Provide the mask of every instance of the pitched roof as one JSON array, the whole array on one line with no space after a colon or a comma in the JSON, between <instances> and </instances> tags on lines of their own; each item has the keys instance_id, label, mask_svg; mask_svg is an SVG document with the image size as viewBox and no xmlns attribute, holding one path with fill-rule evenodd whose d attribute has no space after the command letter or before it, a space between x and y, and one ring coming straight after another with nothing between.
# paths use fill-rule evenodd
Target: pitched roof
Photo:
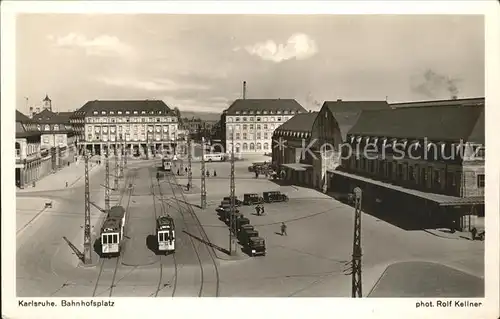
<instances>
[{"instance_id":1,"label":"pitched roof","mask_svg":"<svg viewBox=\"0 0 500 319\"><path fill-rule=\"evenodd\" d=\"M161 111L163 115L171 112L171 110L163 101L159 100L95 100L93 101L89 101L83 106L81 108L74 112L72 117L88 116L93 115L94 110L100 112L105 111L107 112L112 111L129 111L131 112L136 111L140 112L145 111L147 115L152 114L149 112L153 112L153 114L160 114Z\"/></svg>"},{"instance_id":2,"label":"pitched roof","mask_svg":"<svg viewBox=\"0 0 500 319\"><path fill-rule=\"evenodd\" d=\"M339 100L335 101L325 101L322 107L327 106L332 113L341 112L357 112L365 110L389 109L390 107L387 101L348 101Z\"/></svg>"},{"instance_id":3,"label":"pitched roof","mask_svg":"<svg viewBox=\"0 0 500 319\"><path fill-rule=\"evenodd\" d=\"M343 140L345 140L348 133L350 129L354 126L358 119L362 110L367 110L391 109L387 101L348 101L338 100L336 101L325 101L322 107L326 107L332 114L337 122L339 126L340 132Z\"/></svg>"},{"instance_id":4,"label":"pitched roof","mask_svg":"<svg viewBox=\"0 0 500 319\"><path fill-rule=\"evenodd\" d=\"M383 110L363 111L355 125L350 129L349 134L355 134L372 136L417 139L421 139L426 137L431 140L448 141L471 141L472 137L478 143L484 143L484 107L472 106L446 106L436 107L430 106L428 107L407 107L388 110Z\"/></svg>"},{"instance_id":5,"label":"pitched roof","mask_svg":"<svg viewBox=\"0 0 500 319\"><path fill-rule=\"evenodd\" d=\"M317 116L318 112L310 112L306 113L302 113L294 115L293 117L281 125L277 128L276 128L275 132L285 131L300 132L311 132L315 120Z\"/></svg>"},{"instance_id":6,"label":"pitched roof","mask_svg":"<svg viewBox=\"0 0 500 319\"><path fill-rule=\"evenodd\" d=\"M71 115L74 113L70 112L62 112L56 113L51 111L47 109L45 109L39 113L33 115L33 120L41 124L69 124L70 122L69 120Z\"/></svg>"},{"instance_id":7,"label":"pitched roof","mask_svg":"<svg viewBox=\"0 0 500 319\"><path fill-rule=\"evenodd\" d=\"M249 112L250 114L258 112L262 112L266 111L270 113L267 114L276 114L277 111L281 111L306 112L306 111L296 100L292 99L236 99L231 105L225 112L230 115L238 114L235 112Z\"/></svg>"},{"instance_id":8,"label":"pitched roof","mask_svg":"<svg viewBox=\"0 0 500 319\"><path fill-rule=\"evenodd\" d=\"M20 111L16 110L16 122L25 123L32 123L33 121L28 117L22 113Z\"/></svg>"},{"instance_id":9,"label":"pitched roof","mask_svg":"<svg viewBox=\"0 0 500 319\"><path fill-rule=\"evenodd\" d=\"M418 101L413 102L395 103L390 103L390 107L394 108L405 107L430 106L448 106L452 105L471 106L473 105L478 106L485 106L485 100L484 96L479 98L454 99L440 100Z\"/></svg>"}]
</instances>

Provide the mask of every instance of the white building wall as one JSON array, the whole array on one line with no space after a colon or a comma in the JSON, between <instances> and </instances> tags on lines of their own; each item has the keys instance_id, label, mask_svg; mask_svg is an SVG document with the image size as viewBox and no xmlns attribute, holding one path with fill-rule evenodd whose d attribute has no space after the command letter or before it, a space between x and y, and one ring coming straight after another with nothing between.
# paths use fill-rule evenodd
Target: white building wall
<instances>
[{"instance_id":1,"label":"white building wall","mask_svg":"<svg viewBox=\"0 0 500 319\"><path fill-rule=\"evenodd\" d=\"M234 134L235 152L239 146L239 152L244 153L255 153L257 154L272 153L272 137L275 129L293 117L293 114L280 114L262 115L242 114L240 115L228 115L226 118L226 152L230 152L232 143L232 133L234 129Z\"/></svg>"}]
</instances>

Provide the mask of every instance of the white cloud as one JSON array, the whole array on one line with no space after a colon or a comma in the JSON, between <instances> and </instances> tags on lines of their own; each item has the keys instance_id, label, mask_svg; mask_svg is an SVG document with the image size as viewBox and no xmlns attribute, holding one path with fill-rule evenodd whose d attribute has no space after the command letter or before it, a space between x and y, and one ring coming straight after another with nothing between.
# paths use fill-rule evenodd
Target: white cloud
<instances>
[{"instance_id":1,"label":"white cloud","mask_svg":"<svg viewBox=\"0 0 500 319\"><path fill-rule=\"evenodd\" d=\"M132 47L124 43L118 38L114 36L104 35L99 36L92 39L89 39L82 35L74 33L69 33L68 35L59 37L49 35L47 38L54 43L55 46L66 48L79 48L84 50L87 55L100 56L130 56L134 51Z\"/></svg>"},{"instance_id":2,"label":"white cloud","mask_svg":"<svg viewBox=\"0 0 500 319\"><path fill-rule=\"evenodd\" d=\"M287 41L286 44L278 44L271 40L254 44L250 46L246 46L245 49L249 54L258 56L264 60L272 61L277 63L294 58L301 60L309 58L318 52L318 48L316 42L307 35L300 33L292 35ZM238 47L233 49L235 51L241 50Z\"/></svg>"},{"instance_id":3,"label":"white cloud","mask_svg":"<svg viewBox=\"0 0 500 319\"><path fill-rule=\"evenodd\" d=\"M100 82L106 85L110 86L131 88L143 90L148 91L174 91L186 89L197 90L208 90L211 88L208 86L200 85L183 83L179 83L169 79L142 80L138 80L129 78L114 78L102 77L97 79Z\"/></svg>"}]
</instances>

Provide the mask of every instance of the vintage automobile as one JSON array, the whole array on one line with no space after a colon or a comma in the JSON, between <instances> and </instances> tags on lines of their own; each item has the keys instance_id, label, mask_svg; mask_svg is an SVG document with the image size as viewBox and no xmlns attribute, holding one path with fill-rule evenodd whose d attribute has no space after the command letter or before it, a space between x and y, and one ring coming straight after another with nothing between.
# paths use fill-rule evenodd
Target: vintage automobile
<instances>
[{"instance_id":1,"label":"vintage automobile","mask_svg":"<svg viewBox=\"0 0 500 319\"><path fill-rule=\"evenodd\" d=\"M264 199L262 197L255 193L247 193L249 194L244 194L244 198L243 203L245 205L254 205L263 203Z\"/></svg>"},{"instance_id":2,"label":"vintage automobile","mask_svg":"<svg viewBox=\"0 0 500 319\"><path fill-rule=\"evenodd\" d=\"M236 228L237 232L240 232L242 228L242 226L247 225L251 224L250 223L249 219L245 217L241 217L236 220Z\"/></svg>"},{"instance_id":3,"label":"vintage automobile","mask_svg":"<svg viewBox=\"0 0 500 319\"><path fill-rule=\"evenodd\" d=\"M238 238L240 238L241 234L243 231L247 231L254 230L254 226L249 224L245 225L242 225L239 230L238 233Z\"/></svg>"},{"instance_id":4,"label":"vintage automobile","mask_svg":"<svg viewBox=\"0 0 500 319\"><path fill-rule=\"evenodd\" d=\"M225 223L229 226L230 225L230 221L231 215L228 211L226 214L225 212L224 219ZM245 217L238 211L234 213L233 218L235 218L236 222L239 218Z\"/></svg>"},{"instance_id":5,"label":"vintage automobile","mask_svg":"<svg viewBox=\"0 0 500 319\"><path fill-rule=\"evenodd\" d=\"M261 237L250 237L247 244L247 249L250 256L264 256L266 255L266 251L265 240Z\"/></svg>"},{"instance_id":6,"label":"vintage automobile","mask_svg":"<svg viewBox=\"0 0 500 319\"><path fill-rule=\"evenodd\" d=\"M263 198L266 203L279 202L283 202L288 201L288 199L287 195L283 194L279 191L271 191L267 192L264 192L263 194Z\"/></svg>"},{"instance_id":7,"label":"vintage automobile","mask_svg":"<svg viewBox=\"0 0 500 319\"><path fill-rule=\"evenodd\" d=\"M251 230L243 229L240 233L239 239L241 244L245 246L248 246L250 239L250 238L254 237L258 237L259 235L258 231L254 229L255 230Z\"/></svg>"},{"instance_id":8,"label":"vintage automobile","mask_svg":"<svg viewBox=\"0 0 500 319\"><path fill-rule=\"evenodd\" d=\"M241 206L243 202L236 197L235 198L235 205L237 206ZM223 198L223 202L228 202L230 205L231 201L231 197L229 196Z\"/></svg>"}]
</instances>

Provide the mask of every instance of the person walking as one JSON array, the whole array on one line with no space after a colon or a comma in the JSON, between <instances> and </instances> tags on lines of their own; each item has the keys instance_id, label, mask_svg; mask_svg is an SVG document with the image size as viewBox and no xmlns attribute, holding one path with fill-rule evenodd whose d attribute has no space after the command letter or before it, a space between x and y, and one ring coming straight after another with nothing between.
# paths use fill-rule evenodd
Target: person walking
<instances>
[{"instance_id":1,"label":"person walking","mask_svg":"<svg viewBox=\"0 0 500 319\"><path fill-rule=\"evenodd\" d=\"M214 171L213 176L216 177L217 175L215 168Z\"/></svg>"},{"instance_id":2,"label":"person walking","mask_svg":"<svg viewBox=\"0 0 500 319\"><path fill-rule=\"evenodd\" d=\"M188 182L186 188L188 192L190 189L190 183Z\"/></svg>"},{"instance_id":3,"label":"person walking","mask_svg":"<svg viewBox=\"0 0 500 319\"><path fill-rule=\"evenodd\" d=\"M185 169L185 173L187 173L188 172L188 168L186 167Z\"/></svg>"},{"instance_id":4,"label":"person walking","mask_svg":"<svg viewBox=\"0 0 500 319\"><path fill-rule=\"evenodd\" d=\"M209 177L210 175L209 170L206 171L206 176Z\"/></svg>"},{"instance_id":5,"label":"person walking","mask_svg":"<svg viewBox=\"0 0 500 319\"><path fill-rule=\"evenodd\" d=\"M287 227L285 223L283 222L282 221L281 228L281 236L287 236Z\"/></svg>"},{"instance_id":6,"label":"person walking","mask_svg":"<svg viewBox=\"0 0 500 319\"><path fill-rule=\"evenodd\" d=\"M68 182L66 180L66 189L68 186Z\"/></svg>"},{"instance_id":7,"label":"person walking","mask_svg":"<svg viewBox=\"0 0 500 319\"><path fill-rule=\"evenodd\" d=\"M156 174L156 178L158 182L159 180L159 178L160 176L158 171Z\"/></svg>"},{"instance_id":8,"label":"person walking","mask_svg":"<svg viewBox=\"0 0 500 319\"><path fill-rule=\"evenodd\" d=\"M256 205L255 209L256 211L257 216L260 216L260 205Z\"/></svg>"},{"instance_id":9,"label":"person walking","mask_svg":"<svg viewBox=\"0 0 500 319\"><path fill-rule=\"evenodd\" d=\"M264 207L262 204L261 207L260 211L261 215L264 215L265 213Z\"/></svg>"}]
</instances>

